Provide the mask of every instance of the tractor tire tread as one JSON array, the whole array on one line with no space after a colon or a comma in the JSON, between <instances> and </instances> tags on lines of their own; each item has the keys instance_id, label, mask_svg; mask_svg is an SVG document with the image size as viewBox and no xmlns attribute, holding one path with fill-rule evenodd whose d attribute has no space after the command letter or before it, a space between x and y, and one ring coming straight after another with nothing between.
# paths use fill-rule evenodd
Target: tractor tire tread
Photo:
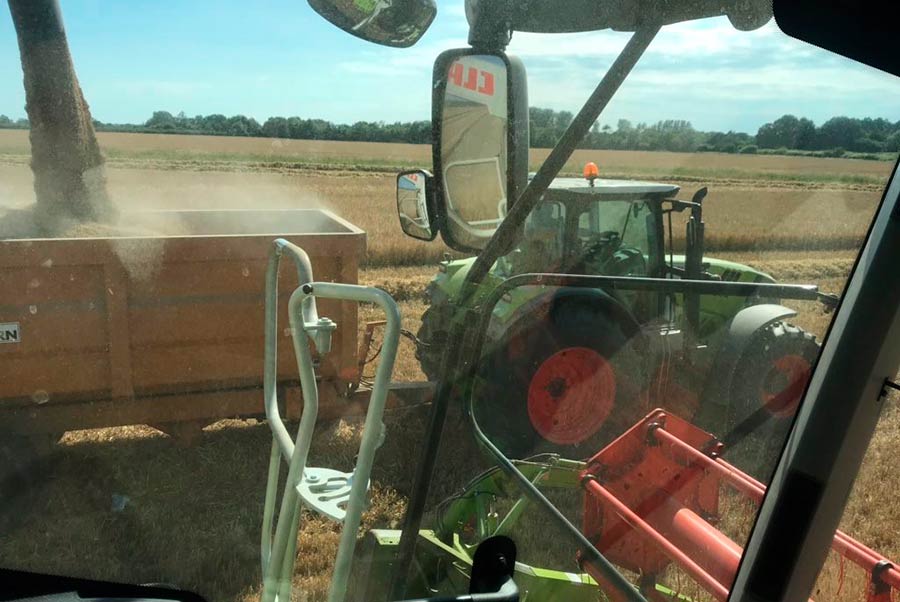
<instances>
[{"instance_id":1,"label":"tractor tire tread","mask_svg":"<svg viewBox=\"0 0 900 602\"><path fill-rule=\"evenodd\" d=\"M749 343L732 378L727 428L729 432L758 409L756 391L757 377L763 366L769 365L772 358L787 350L808 360L812 367L818 355L819 345L814 335L791 323L779 320L770 324L755 334ZM792 424L792 418L773 416L746 436L745 440L726 453L737 466L758 478L768 477L775 463Z\"/></svg>"}]
</instances>

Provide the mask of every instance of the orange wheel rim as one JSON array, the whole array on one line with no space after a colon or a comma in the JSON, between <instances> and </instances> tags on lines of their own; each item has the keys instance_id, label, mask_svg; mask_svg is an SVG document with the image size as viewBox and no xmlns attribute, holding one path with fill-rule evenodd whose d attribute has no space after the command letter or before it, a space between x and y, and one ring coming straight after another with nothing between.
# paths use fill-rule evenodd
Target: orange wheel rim
<instances>
[{"instance_id":1,"label":"orange wheel rim","mask_svg":"<svg viewBox=\"0 0 900 602\"><path fill-rule=\"evenodd\" d=\"M582 347L569 347L555 353L542 362L533 376L528 390L527 409L532 426L545 439L556 444L572 445L585 441L598 431L612 411L616 393L616 378L610 363L600 354L593 349Z\"/></svg>"}]
</instances>

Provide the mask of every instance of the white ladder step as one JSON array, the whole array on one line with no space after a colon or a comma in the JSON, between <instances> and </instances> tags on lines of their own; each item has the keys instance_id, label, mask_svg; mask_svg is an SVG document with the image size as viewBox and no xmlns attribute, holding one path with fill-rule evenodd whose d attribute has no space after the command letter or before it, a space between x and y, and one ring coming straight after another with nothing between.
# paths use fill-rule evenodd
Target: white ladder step
<instances>
[{"instance_id":1,"label":"white ladder step","mask_svg":"<svg viewBox=\"0 0 900 602\"><path fill-rule=\"evenodd\" d=\"M343 522L346 514L346 507L350 496L354 475L328 468L305 467L301 480L296 489L304 505L316 512L337 522ZM369 483L366 488L368 491Z\"/></svg>"}]
</instances>

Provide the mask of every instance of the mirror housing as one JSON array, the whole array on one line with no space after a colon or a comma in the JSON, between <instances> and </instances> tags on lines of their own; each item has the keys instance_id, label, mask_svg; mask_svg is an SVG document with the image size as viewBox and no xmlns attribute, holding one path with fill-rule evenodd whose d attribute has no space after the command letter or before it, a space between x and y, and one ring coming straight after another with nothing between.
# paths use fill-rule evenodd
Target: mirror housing
<instances>
[{"instance_id":1,"label":"mirror housing","mask_svg":"<svg viewBox=\"0 0 900 602\"><path fill-rule=\"evenodd\" d=\"M440 218L440 232L447 245L460 252L477 252L484 248L508 210L528 184L529 121L526 72L521 61L500 51L486 52L469 48L449 50L439 55L434 64L432 109L434 184L435 209Z\"/></svg>"},{"instance_id":2,"label":"mirror housing","mask_svg":"<svg viewBox=\"0 0 900 602\"><path fill-rule=\"evenodd\" d=\"M436 214L434 204L433 175L429 171L420 170L406 170L397 175L397 209L401 227L405 234L420 240L430 241L434 239L438 231Z\"/></svg>"},{"instance_id":3,"label":"mirror housing","mask_svg":"<svg viewBox=\"0 0 900 602\"><path fill-rule=\"evenodd\" d=\"M409 47L416 43L430 26L436 15L437 10L434 0L308 0L311 7L321 16L344 31L369 42L392 47Z\"/></svg>"}]
</instances>

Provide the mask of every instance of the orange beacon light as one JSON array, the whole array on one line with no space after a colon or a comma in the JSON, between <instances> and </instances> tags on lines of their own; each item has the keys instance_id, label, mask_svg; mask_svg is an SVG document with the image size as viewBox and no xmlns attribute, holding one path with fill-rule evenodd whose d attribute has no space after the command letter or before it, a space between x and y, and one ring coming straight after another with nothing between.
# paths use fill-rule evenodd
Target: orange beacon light
<instances>
[{"instance_id":1,"label":"orange beacon light","mask_svg":"<svg viewBox=\"0 0 900 602\"><path fill-rule=\"evenodd\" d=\"M593 186L595 179L599 178L599 170L597 165L592 162L587 162L584 167L583 174L585 179L589 180L591 186Z\"/></svg>"}]
</instances>

